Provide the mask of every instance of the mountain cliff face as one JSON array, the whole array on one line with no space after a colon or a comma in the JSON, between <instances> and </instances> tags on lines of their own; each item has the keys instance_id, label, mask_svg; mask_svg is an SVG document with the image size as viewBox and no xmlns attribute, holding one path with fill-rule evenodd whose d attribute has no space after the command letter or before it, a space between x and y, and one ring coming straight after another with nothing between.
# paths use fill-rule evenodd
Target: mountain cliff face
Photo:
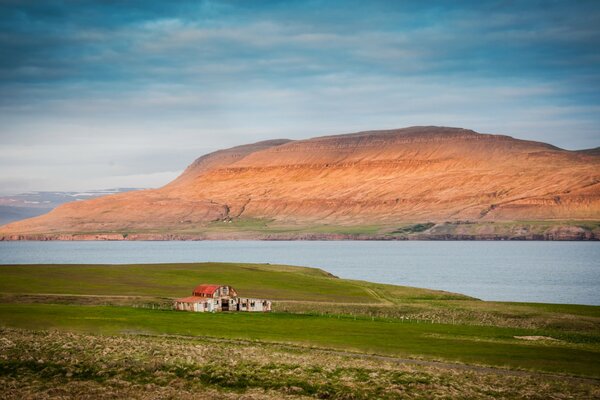
<instances>
[{"instance_id":1,"label":"mountain cliff face","mask_svg":"<svg viewBox=\"0 0 600 400\"><path fill-rule=\"evenodd\" d=\"M519 140L506 136L481 134L465 129L434 127L413 127L403 129L354 133L295 141L274 140L218 151L196 159L177 179L160 189L136 191L63 205L45 215L0 227L0 234L7 238L19 238L43 235L64 238L74 235L123 234L130 238L142 234L173 238L236 237L278 237L293 237L296 231L305 235L345 231L328 230L322 227L378 227L371 232L374 236L398 233L397 227L427 222L426 229L418 228L412 233L434 232L442 223L487 225L520 221L600 221L600 156L597 151L566 151L544 143Z\"/></svg>"}]
</instances>

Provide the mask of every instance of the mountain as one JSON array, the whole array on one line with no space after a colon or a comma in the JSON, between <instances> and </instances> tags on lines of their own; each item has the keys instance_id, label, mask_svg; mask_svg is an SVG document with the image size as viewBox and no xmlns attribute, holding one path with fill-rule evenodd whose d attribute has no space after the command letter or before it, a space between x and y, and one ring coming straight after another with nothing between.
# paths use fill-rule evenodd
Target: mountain
<instances>
[{"instance_id":1,"label":"mountain","mask_svg":"<svg viewBox=\"0 0 600 400\"><path fill-rule=\"evenodd\" d=\"M482 134L466 129L439 127L412 127L403 129L362 132L300 140L272 140L214 152L196 159L177 179L159 189L135 191L62 205L45 215L0 227L0 235L7 239L29 238L182 239L227 238L338 238L531 239L594 239L600 237L600 157L596 150L567 151L545 143L521 140L507 136Z\"/></svg>"},{"instance_id":2,"label":"mountain","mask_svg":"<svg viewBox=\"0 0 600 400\"><path fill-rule=\"evenodd\" d=\"M23 193L9 196L0 196L0 225L15 221L38 216L46 213L59 205L69 202L90 199L110 194L120 193L140 189L132 188L116 188L112 189L94 190L82 192L39 191Z\"/></svg>"}]
</instances>

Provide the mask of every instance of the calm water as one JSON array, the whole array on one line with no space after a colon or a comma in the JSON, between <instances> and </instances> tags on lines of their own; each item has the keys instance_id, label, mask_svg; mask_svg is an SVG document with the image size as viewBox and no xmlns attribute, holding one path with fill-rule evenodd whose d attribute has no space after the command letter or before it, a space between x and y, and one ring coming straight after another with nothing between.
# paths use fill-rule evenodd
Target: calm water
<instances>
[{"instance_id":1,"label":"calm water","mask_svg":"<svg viewBox=\"0 0 600 400\"><path fill-rule=\"evenodd\" d=\"M145 263L217 261L275 263L319 267L341 277L379 282L447 290L466 294L487 300L520 301L587 304L600 305L600 243L578 242L414 242L336 241L317 242L313 241L269 242L245 241L206 241L202 242L0 242L0 264L21 263Z\"/></svg>"}]
</instances>

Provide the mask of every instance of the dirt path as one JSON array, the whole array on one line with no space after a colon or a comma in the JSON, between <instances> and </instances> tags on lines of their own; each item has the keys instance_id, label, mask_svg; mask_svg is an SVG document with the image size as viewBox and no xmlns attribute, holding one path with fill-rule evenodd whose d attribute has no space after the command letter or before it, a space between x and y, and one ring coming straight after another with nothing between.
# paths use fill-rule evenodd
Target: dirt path
<instances>
[{"instance_id":1,"label":"dirt path","mask_svg":"<svg viewBox=\"0 0 600 400\"><path fill-rule=\"evenodd\" d=\"M44 297L44 296L51 297L79 297L102 298L112 298L127 299L132 298L151 299L160 298L160 296L131 295L108 295L90 294L50 293L0 293L0 296L25 297L29 296Z\"/></svg>"},{"instance_id":2,"label":"dirt path","mask_svg":"<svg viewBox=\"0 0 600 400\"><path fill-rule=\"evenodd\" d=\"M93 295L71 294L28 294L0 293L0 302L4 303L23 304L63 304L90 305L104 305L127 306L134 306L137 304L159 304L163 307L170 306L171 300L167 298L144 296L110 295Z\"/></svg>"},{"instance_id":3,"label":"dirt path","mask_svg":"<svg viewBox=\"0 0 600 400\"><path fill-rule=\"evenodd\" d=\"M376 302L371 303L343 302L326 302L322 301L300 300L273 300L274 303L283 304L283 303L296 304L312 304L319 305L317 304L332 305L339 305L362 306L385 306L389 305L390 306L394 305L393 303L385 304L380 303Z\"/></svg>"},{"instance_id":4,"label":"dirt path","mask_svg":"<svg viewBox=\"0 0 600 400\"><path fill-rule=\"evenodd\" d=\"M108 300L112 299L125 300L145 300L149 301L162 300L166 301L175 299L167 297L138 295L108 295L86 294L71 294L45 293L41 294L33 293L0 293L0 300L31 300L37 302L43 302L44 298L48 300L66 299L70 298L93 299ZM378 296L369 288L369 295L373 295L379 302L367 303L369 302L333 302L306 300L273 300L273 302L283 304L315 304L355 306L394 306L395 304L384 299Z\"/></svg>"},{"instance_id":5,"label":"dirt path","mask_svg":"<svg viewBox=\"0 0 600 400\"><path fill-rule=\"evenodd\" d=\"M362 288L373 297L379 301L380 301L381 304L386 305L394 305L394 303L382 296L376 291L372 289L368 288Z\"/></svg>"}]
</instances>

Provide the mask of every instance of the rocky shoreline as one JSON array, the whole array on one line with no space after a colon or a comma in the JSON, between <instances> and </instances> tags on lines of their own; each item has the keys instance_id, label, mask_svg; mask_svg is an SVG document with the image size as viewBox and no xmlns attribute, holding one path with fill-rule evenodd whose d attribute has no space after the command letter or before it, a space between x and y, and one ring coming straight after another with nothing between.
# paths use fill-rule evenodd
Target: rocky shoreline
<instances>
[{"instance_id":1,"label":"rocky shoreline","mask_svg":"<svg viewBox=\"0 0 600 400\"><path fill-rule=\"evenodd\" d=\"M400 235L378 234L373 235L365 234L329 234L325 233L279 234L219 233L193 234L161 234L147 233L125 234L116 233L80 234L24 234L0 236L0 241L193 241L216 240L248 240L271 241L311 241L356 240L391 241L417 240L426 241L600 241L600 234L592 231L562 231L554 232L508 235L482 234L421 234L398 236Z\"/></svg>"}]
</instances>

